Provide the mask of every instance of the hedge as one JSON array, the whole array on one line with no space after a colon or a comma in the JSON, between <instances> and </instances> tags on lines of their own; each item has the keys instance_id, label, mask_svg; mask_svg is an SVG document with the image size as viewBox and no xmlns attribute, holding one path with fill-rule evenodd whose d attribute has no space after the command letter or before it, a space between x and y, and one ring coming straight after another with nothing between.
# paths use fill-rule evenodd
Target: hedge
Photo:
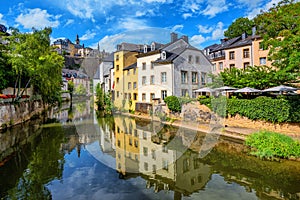
<instances>
[{"instance_id":1,"label":"hedge","mask_svg":"<svg viewBox=\"0 0 300 200\"><path fill-rule=\"evenodd\" d=\"M237 98L228 99L225 97L214 98L204 99L199 99L199 102L206 105L211 108L211 110L220 115L224 117L229 115L234 116L237 114L241 115L253 120L263 120L273 122L300 122L300 101L299 97L291 98L290 97L274 98L261 96L254 99L235 99Z\"/></svg>"}]
</instances>

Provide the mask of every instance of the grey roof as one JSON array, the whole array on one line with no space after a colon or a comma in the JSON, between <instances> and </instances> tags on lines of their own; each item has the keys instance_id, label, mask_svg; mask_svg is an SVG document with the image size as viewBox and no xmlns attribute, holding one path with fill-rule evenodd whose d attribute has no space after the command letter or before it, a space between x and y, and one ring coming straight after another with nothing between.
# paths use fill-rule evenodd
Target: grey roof
<instances>
[{"instance_id":1,"label":"grey roof","mask_svg":"<svg viewBox=\"0 0 300 200\"><path fill-rule=\"evenodd\" d=\"M114 53L109 54L107 57L106 56L103 60L103 62L114 62Z\"/></svg>"},{"instance_id":2,"label":"grey roof","mask_svg":"<svg viewBox=\"0 0 300 200\"><path fill-rule=\"evenodd\" d=\"M100 79L100 68L98 67L96 72L93 78L94 79Z\"/></svg>"},{"instance_id":3,"label":"grey roof","mask_svg":"<svg viewBox=\"0 0 300 200\"><path fill-rule=\"evenodd\" d=\"M213 52L225 49L230 48L231 45L236 42L240 39L241 39L241 36L240 36L233 38L223 42L217 46L213 49L210 51Z\"/></svg>"},{"instance_id":4,"label":"grey roof","mask_svg":"<svg viewBox=\"0 0 300 200\"><path fill-rule=\"evenodd\" d=\"M137 67L137 63L135 63L133 64L128 66L123 69L124 70L129 70Z\"/></svg>"}]
</instances>

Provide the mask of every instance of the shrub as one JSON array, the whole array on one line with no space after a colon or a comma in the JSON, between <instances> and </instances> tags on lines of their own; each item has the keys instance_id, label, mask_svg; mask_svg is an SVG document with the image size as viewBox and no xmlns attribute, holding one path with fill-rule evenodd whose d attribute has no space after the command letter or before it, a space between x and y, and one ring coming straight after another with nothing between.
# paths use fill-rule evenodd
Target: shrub
<instances>
[{"instance_id":1,"label":"shrub","mask_svg":"<svg viewBox=\"0 0 300 200\"><path fill-rule=\"evenodd\" d=\"M167 105L170 110L174 112L181 112L181 105L178 98L175 96L169 96L165 98L164 101Z\"/></svg>"},{"instance_id":2,"label":"shrub","mask_svg":"<svg viewBox=\"0 0 300 200\"><path fill-rule=\"evenodd\" d=\"M294 140L290 137L285 135L273 132L265 131L261 131L250 135L246 138L245 144L251 147L252 147L252 152L251 150L250 154L257 156L261 158L273 159L274 157L285 158L295 157L299 158L300 156L300 144L299 142Z\"/></svg>"}]
</instances>

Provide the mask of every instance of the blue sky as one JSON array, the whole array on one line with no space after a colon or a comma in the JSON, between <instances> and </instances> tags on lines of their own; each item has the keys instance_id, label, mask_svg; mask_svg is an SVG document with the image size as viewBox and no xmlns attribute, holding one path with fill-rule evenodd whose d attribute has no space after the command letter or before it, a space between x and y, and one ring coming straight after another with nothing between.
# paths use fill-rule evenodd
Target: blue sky
<instances>
[{"instance_id":1,"label":"blue sky","mask_svg":"<svg viewBox=\"0 0 300 200\"><path fill-rule=\"evenodd\" d=\"M252 18L262 10L266 10L274 4L278 4L279 0L211 0L207 1L203 0L42 0L1 0L0 13L0 23L8 27L15 27L24 32L30 32L32 27L39 29L49 26L53 28L53 32L51 36L52 41L59 38L68 38L74 42L78 33L82 44L96 49L99 42L101 50L113 51L117 43L123 42L136 42L144 44L154 41L165 43L170 41L169 33L174 31L188 36L191 44L198 48L202 48L211 44L216 43L223 37L223 33L234 20L240 17L247 17Z\"/></svg>"}]
</instances>

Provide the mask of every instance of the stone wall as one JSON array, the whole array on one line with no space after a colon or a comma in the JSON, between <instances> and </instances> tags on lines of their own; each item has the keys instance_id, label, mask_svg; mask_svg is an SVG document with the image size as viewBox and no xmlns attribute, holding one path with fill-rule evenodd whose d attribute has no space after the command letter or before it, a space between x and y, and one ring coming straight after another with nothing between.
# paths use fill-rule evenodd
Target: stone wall
<instances>
[{"instance_id":1,"label":"stone wall","mask_svg":"<svg viewBox=\"0 0 300 200\"><path fill-rule=\"evenodd\" d=\"M297 137L300 137L300 124L298 123L279 123L281 124L275 123L267 122L259 120L251 120L245 117L244 117L238 115L230 117L229 117L225 119L224 124L228 126L234 127L249 128L263 130L267 130L286 134Z\"/></svg>"},{"instance_id":2,"label":"stone wall","mask_svg":"<svg viewBox=\"0 0 300 200\"><path fill-rule=\"evenodd\" d=\"M0 129L14 125L19 124L28 120L33 116L36 114L40 114L43 110L43 105L41 101L28 101L26 102L21 102L18 104L4 103L0 104Z\"/></svg>"}]
</instances>

